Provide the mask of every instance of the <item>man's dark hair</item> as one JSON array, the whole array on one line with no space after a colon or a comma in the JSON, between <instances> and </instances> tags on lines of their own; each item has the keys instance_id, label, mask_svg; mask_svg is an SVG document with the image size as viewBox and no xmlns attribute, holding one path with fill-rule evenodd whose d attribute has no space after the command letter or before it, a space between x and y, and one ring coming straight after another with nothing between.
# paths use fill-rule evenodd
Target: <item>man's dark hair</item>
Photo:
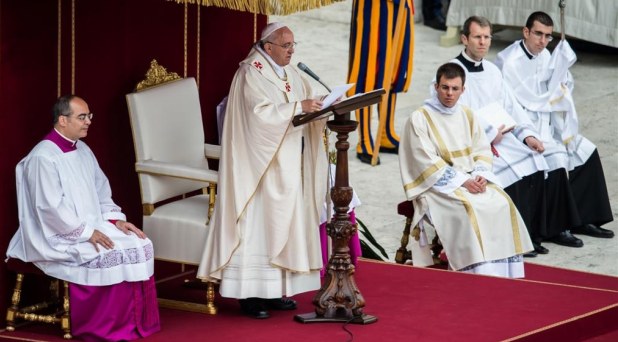
<instances>
[{"instance_id":1,"label":"man's dark hair","mask_svg":"<svg viewBox=\"0 0 618 342\"><path fill-rule=\"evenodd\" d=\"M462 30L462 34L466 36L467 37L469 37L470 31L470 27L472 23L476 23L481 27L489 27L490 29L490 34L493 33L493 29L491 24L489 20L487 18L480 16L471 16L464 22Z\"/></svg>"},{"instance_id":2,"label":"man's dark hair","mask_svg":"<svg viewBox=\"0 0 618 342\"><path fill-rule=\"evenodd\" d=\"M465 72L462 67L458 64L454 63L447 63L440 66L437 71L436 76L436 84L440 84L441 77L445 76L445 79L453 79L459 77L462 79L462 85L464 85L466 76L465 77Z\"/></svg>"},{"instance_id":3,"label":"man's dark hair","mask_svg":"<svg viewBox=\"0 0 618 342\"><path fill-rule=\"evenodd\" d=\"M535 21L537 21L542 24L546 26L550 26L553 27L554 25L552 18L546 13L541 11L537 11L537 12L532 13L528 18L526 22L526 28L531 29Z\"/></svg>"},{"instance_id":4,"label":"man's dark hair","mask_svg":"<svg viewBox=\"0 0 618 342\"><path fill-rule=\"evenodd\" d=\"M58 121L60 116L67 116L71 114L70 101L78 96L71 94L69 95L65 95L58 98L52 109L53 117L53 122L55 125Z\"/></svg>"}]
</instances>

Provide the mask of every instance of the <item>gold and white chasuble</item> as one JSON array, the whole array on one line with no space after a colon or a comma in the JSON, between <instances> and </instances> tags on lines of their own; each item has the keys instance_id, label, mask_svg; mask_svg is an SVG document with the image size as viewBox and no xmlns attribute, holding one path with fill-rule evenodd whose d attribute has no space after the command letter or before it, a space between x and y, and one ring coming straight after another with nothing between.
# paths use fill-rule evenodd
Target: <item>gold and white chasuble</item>
<instances>
[{"instance_id":1,"label":"gold and white chasuble","mask_svg":"<svg viewBox=\"0 0 618 342\"><path fill-rule=\"evenodd\" d=\"M240 65L232 82L223 126L222 151L219 168L218 196L202 260L198 272L198 278L221 281L220 292L223 297L240 298L256 297L273 298L318 289L320 285L319 272L322 266L318 229L319 213L325 199L328 161L322 138L326 119L296 127L292 125L293 116L301 113L300 101L312 97L310 84L290 65L284 67L285 77L279 78L265 53L256 47Z\"/></svg>"},{"instance_id":2,"label":"gold and white chasuble","mask_svg":"<svg viewBox=\"0 0 618 342\"><path fill-rule=\"evenodd\" d=\"M400 148L400 166L402 179L407 199L413 201L415 211L412 224L413 228L420 223L429 222L433 225L441 241L449 261L450 269L459 270L518 256L533 249L525 224L510 198L495 182L495 175L491 174L492 158L489 144L479 123L467 107L456 105L452 113L445 114L432 110L432 106L424 105L412 114L404 127ZM448 182L450 174L464 175L464 180L478 174L484 176L488 181L485 193L470 193L463 185L463 180L449 192L437 191L438 182ZM420 247L412 250L425 255L412 256L417 266L417 260L431 260L429 247L423 230ZM493 274L481 271L476 273Z\"/></svg>"}]
</instances>

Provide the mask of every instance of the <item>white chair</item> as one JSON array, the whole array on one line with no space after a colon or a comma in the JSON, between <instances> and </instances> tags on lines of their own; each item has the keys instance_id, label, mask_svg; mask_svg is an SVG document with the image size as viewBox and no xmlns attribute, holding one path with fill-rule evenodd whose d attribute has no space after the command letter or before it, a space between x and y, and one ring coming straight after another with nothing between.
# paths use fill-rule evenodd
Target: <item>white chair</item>
<instances>
[{"instance_id":1,"label":"white chair","mask_svg":"<svg viewBox=\"0 0 618 342\"><path fill-rule=\"evenodd\" d=\"M207 158L218 159L220 155L220 146L205 144L199 96L195 79L188 78L169 81L126 95L133 134L136 156L136 170L138 174L143 208L143 230L153 242L156 259L183 264L196 265L200 262L208 231L208 221L214 205L216 184L218 176L217 172L209 169ZM207 304L201 304L182 302L159 298L159 302L161 306L215 314L214 297L214 287L212 283L207 283ZM156 74L160 75L160 69Z\"/></svg>"}]
</instances>

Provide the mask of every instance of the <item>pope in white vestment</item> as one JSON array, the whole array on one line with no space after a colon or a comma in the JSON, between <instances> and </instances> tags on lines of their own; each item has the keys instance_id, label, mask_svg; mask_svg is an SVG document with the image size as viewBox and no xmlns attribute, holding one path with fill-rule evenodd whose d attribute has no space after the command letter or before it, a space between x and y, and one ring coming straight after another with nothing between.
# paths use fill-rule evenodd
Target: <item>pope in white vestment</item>
<instances>
[{"instance_id":1,"label":"pope in white vestment","mask_svg":"<svg viewBox=\"0 0 618 342\"><path fill-rule=\"evenodd\" d=\"M279 23L268 25L260 40L241 63L232 82L223 126L222 151L219 169L218 196L210 226L210 231L198 272L198 278L220 280L221 296L241 299L254 298L279 298L319 288L322 263L318 229L320 212L325 201L328 160L323 140L325 119L296 127L291 122L295 115L320 109L321 102L313 99L312 89L309 83L289 62L294 49L293 35L289 29ZM258 318L267 318L267 312L252 314Z\"/></svg>"},{"instance_id":2,"label":"pope in white vestment","mask_svg":"<svg viewBox=\"0 0 618 342\"><path fill-rule=\"evenodd\" d=\"M469 108L459 105L457 101L463 88L464 71L458 64L447 63L438 70L436 87L437 95L425 101L424 105L413 113L404 127L400 153L400 168L406 197L413 202L415 211L412 224L421 227L420 251L425 254L430 253L424 229L427 222L431 223L439 236L449 261L449 267L456 270L507 277L524 277L522 254L533 249L525 224L508 195L500 188L497 178L492 172L492 153L482 127ZM412 255L416 266L424 257Z\"/></svg>"}]
</instances>

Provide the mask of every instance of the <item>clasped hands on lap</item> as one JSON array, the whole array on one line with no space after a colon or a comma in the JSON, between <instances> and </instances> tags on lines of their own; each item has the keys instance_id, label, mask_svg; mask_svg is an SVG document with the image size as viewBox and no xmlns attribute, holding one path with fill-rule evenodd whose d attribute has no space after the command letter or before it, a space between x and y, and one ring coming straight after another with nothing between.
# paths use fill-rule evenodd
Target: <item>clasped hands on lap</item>
<instances>
[{"instance_id":1,"label":"clasped hands on lap","mask_svg":"<svg viewBox=\"0 0 618 342\"><path fill-rule=\"evenodd\" d=\"M480 176L476 176L473 178L471 178L467 180L463 183L463 186L471 193L482 193L486 191L487 180L484 177Z\"/></svg>"}]
</instances>

